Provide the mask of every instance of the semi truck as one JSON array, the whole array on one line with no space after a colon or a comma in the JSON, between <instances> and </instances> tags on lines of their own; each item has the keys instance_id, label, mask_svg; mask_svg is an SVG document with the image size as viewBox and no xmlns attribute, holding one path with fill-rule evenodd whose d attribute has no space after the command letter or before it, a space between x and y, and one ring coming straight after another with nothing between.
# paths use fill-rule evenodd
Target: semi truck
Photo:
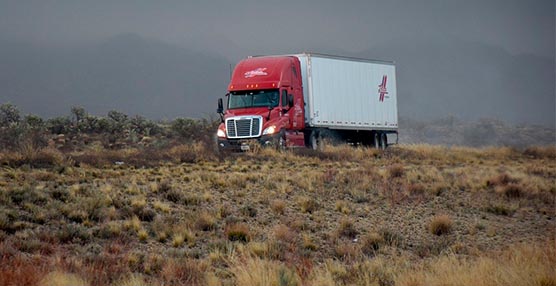
<instances>
[{"instance_id":1,"label":"semi truck","mask_svg":"<svg viewBox=\"0 0 556 286\"><path fill-rule=\"evenodd\" d=\"M288 55L254 56L241 60L234 68L226 93L227 103L225 109L222 98L218 99L217 113L220 114L221 122L217 130L217 145L220 150L249 150L253 143L279 148L294 147L306 147L319 150L323 145L333 142L344 142L352 144L385 148L389 145L389 136L398 141L397 93L395 66L393 62L353 58L310 53Z\"/></svg>"}]
</instances>

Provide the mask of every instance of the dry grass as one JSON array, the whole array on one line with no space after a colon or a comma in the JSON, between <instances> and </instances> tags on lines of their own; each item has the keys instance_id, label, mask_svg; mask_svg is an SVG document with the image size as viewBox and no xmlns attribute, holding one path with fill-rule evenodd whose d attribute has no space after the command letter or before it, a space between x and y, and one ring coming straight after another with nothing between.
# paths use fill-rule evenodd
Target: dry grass
<instances>
[{"instance_id":1,"label":"dry grass","mask_svg":"<svg viewBox=\"0 0 556 286\"><path fill-rule=\"evenodd\" d=\"M301 285L299 276L289 268L282 264L273 261L257 259L258 258L251 258L244 261L236 261L232 267L231 271L235 278L237 285L254 286L260 286L264 285L273 286L288 286Z\"/></svg>"},{"instance_id":2,"label":"dry grass","mask_svg":"<svg viewBox=\"0 0 556 286\"><path fill-rule=\"evenodd\" d=\"M85 280L74 274L55 271L48 274L39 282L39 285L44 286L85 286L90 285Z\"/></svg>"},{"instance_id":3,"label":"dry grass","mask_svg":"<svg viewBox=\"0 0 556 286\"><path fill-rule=\"evenodd\" d=\"M531 148L523 151L507 148L480 149L423 145L398 146L385 151L345 146L327 146L324 151L296 150L281 152L264 148L255 152L216 157L200 144L170 147L151 150L132 148L117 151L91 148L65 153L52 149L21 152L0 152L0 218L0 285L38 285L43 282L97 285L552 285L555 275L542 265L554 265L556 166L552 148ZM32 152L44 152L44 159ZM113 160L121 160L124 164L114 164Z\"/></svg>"},{"instance_id":4,"label":"dry grass","mask_svg":"<svg viewBox=\"0 0 556 286\"><path fill-rule=\"evenodd\" d=\"M458 258L454 255L443 256L433 260L429 265L422 266L417 270L409 271L398 276L396 280L396 285L419 286L430 286L443 285L447 286L470 285L486 286L505 285L556 285L556 274L553 267L556 263L556 253L553 241L540 246L517 245L507 251L473 259Z\"/></svg>"}]
</instances>

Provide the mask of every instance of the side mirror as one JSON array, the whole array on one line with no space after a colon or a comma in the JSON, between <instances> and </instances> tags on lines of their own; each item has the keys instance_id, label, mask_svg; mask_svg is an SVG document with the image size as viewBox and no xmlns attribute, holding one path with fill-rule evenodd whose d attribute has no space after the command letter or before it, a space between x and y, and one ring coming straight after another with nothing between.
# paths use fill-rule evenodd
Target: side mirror
<instances>
[{"instance_id":1,"label":"side mirror","mask_svg":"<svg viewBox=\"0 0 556 286\"><path fill-rule=\"evenodd\" d=\"M294 106L294 98L292 94L288 94L288 104L290 108Z\"/></svg>"},{"instance_id":2,"label":"side mirror","mask_svg":"<svg viewBox=\"0 0 556 286\"><path fill-rule=\"evenodd\" d=\"M223 102L222 98L219 98L218 101L217 113L220 114L222 114L224 110L223 106Z\"/></svg>"}]
</instances>

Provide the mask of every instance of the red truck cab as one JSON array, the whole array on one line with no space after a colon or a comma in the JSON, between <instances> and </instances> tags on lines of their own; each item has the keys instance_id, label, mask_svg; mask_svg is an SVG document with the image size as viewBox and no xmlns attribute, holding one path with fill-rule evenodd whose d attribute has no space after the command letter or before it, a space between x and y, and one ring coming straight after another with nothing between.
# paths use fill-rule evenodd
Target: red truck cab
<instances>
[{"instance_id":1,"label":"red truck cab","mask_svg":"<svg viewBox=\"0 0 556 286\"><path fill-rule=\"evenodd\" d=\"M300 63L298 58L293 56L268 56L266 57L250 57L239 62L235 68L228 88L227 99L227 107L224 112L222 100L219 100L218 112L222 117L222 121L217 131L217 144L220 149L239 150L248 150L250 142L257 141L264 146L271 145L280 148L295 146L305 146L303 130L305 126L304 103Z\"/></svg>"}]
</instances>

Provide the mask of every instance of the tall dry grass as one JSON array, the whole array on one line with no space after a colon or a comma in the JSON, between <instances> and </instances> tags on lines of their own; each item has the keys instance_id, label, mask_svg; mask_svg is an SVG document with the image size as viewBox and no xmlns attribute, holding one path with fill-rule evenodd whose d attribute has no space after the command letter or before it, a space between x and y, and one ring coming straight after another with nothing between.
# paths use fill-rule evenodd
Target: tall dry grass
<instances>
[{"instance_id":1,"label":"tall dry grass","mask_svg":"<svg viewBox=\"0 0 556 286\"><path fill-rule=\"evenodd\" d=\"M556 262L556 248L553 240L543 245L528 245L524 244L515 246L503 252L475 258L463 258L452 255L439 257L427 265L422 265L416 269L402 273L396 279L396 285L405 286L465 286L469 285L480 286L490 286L509 285L518 286L541 285L545 286L556 285L556 272L554 266Z\"/></svg>"}]
</instances>

